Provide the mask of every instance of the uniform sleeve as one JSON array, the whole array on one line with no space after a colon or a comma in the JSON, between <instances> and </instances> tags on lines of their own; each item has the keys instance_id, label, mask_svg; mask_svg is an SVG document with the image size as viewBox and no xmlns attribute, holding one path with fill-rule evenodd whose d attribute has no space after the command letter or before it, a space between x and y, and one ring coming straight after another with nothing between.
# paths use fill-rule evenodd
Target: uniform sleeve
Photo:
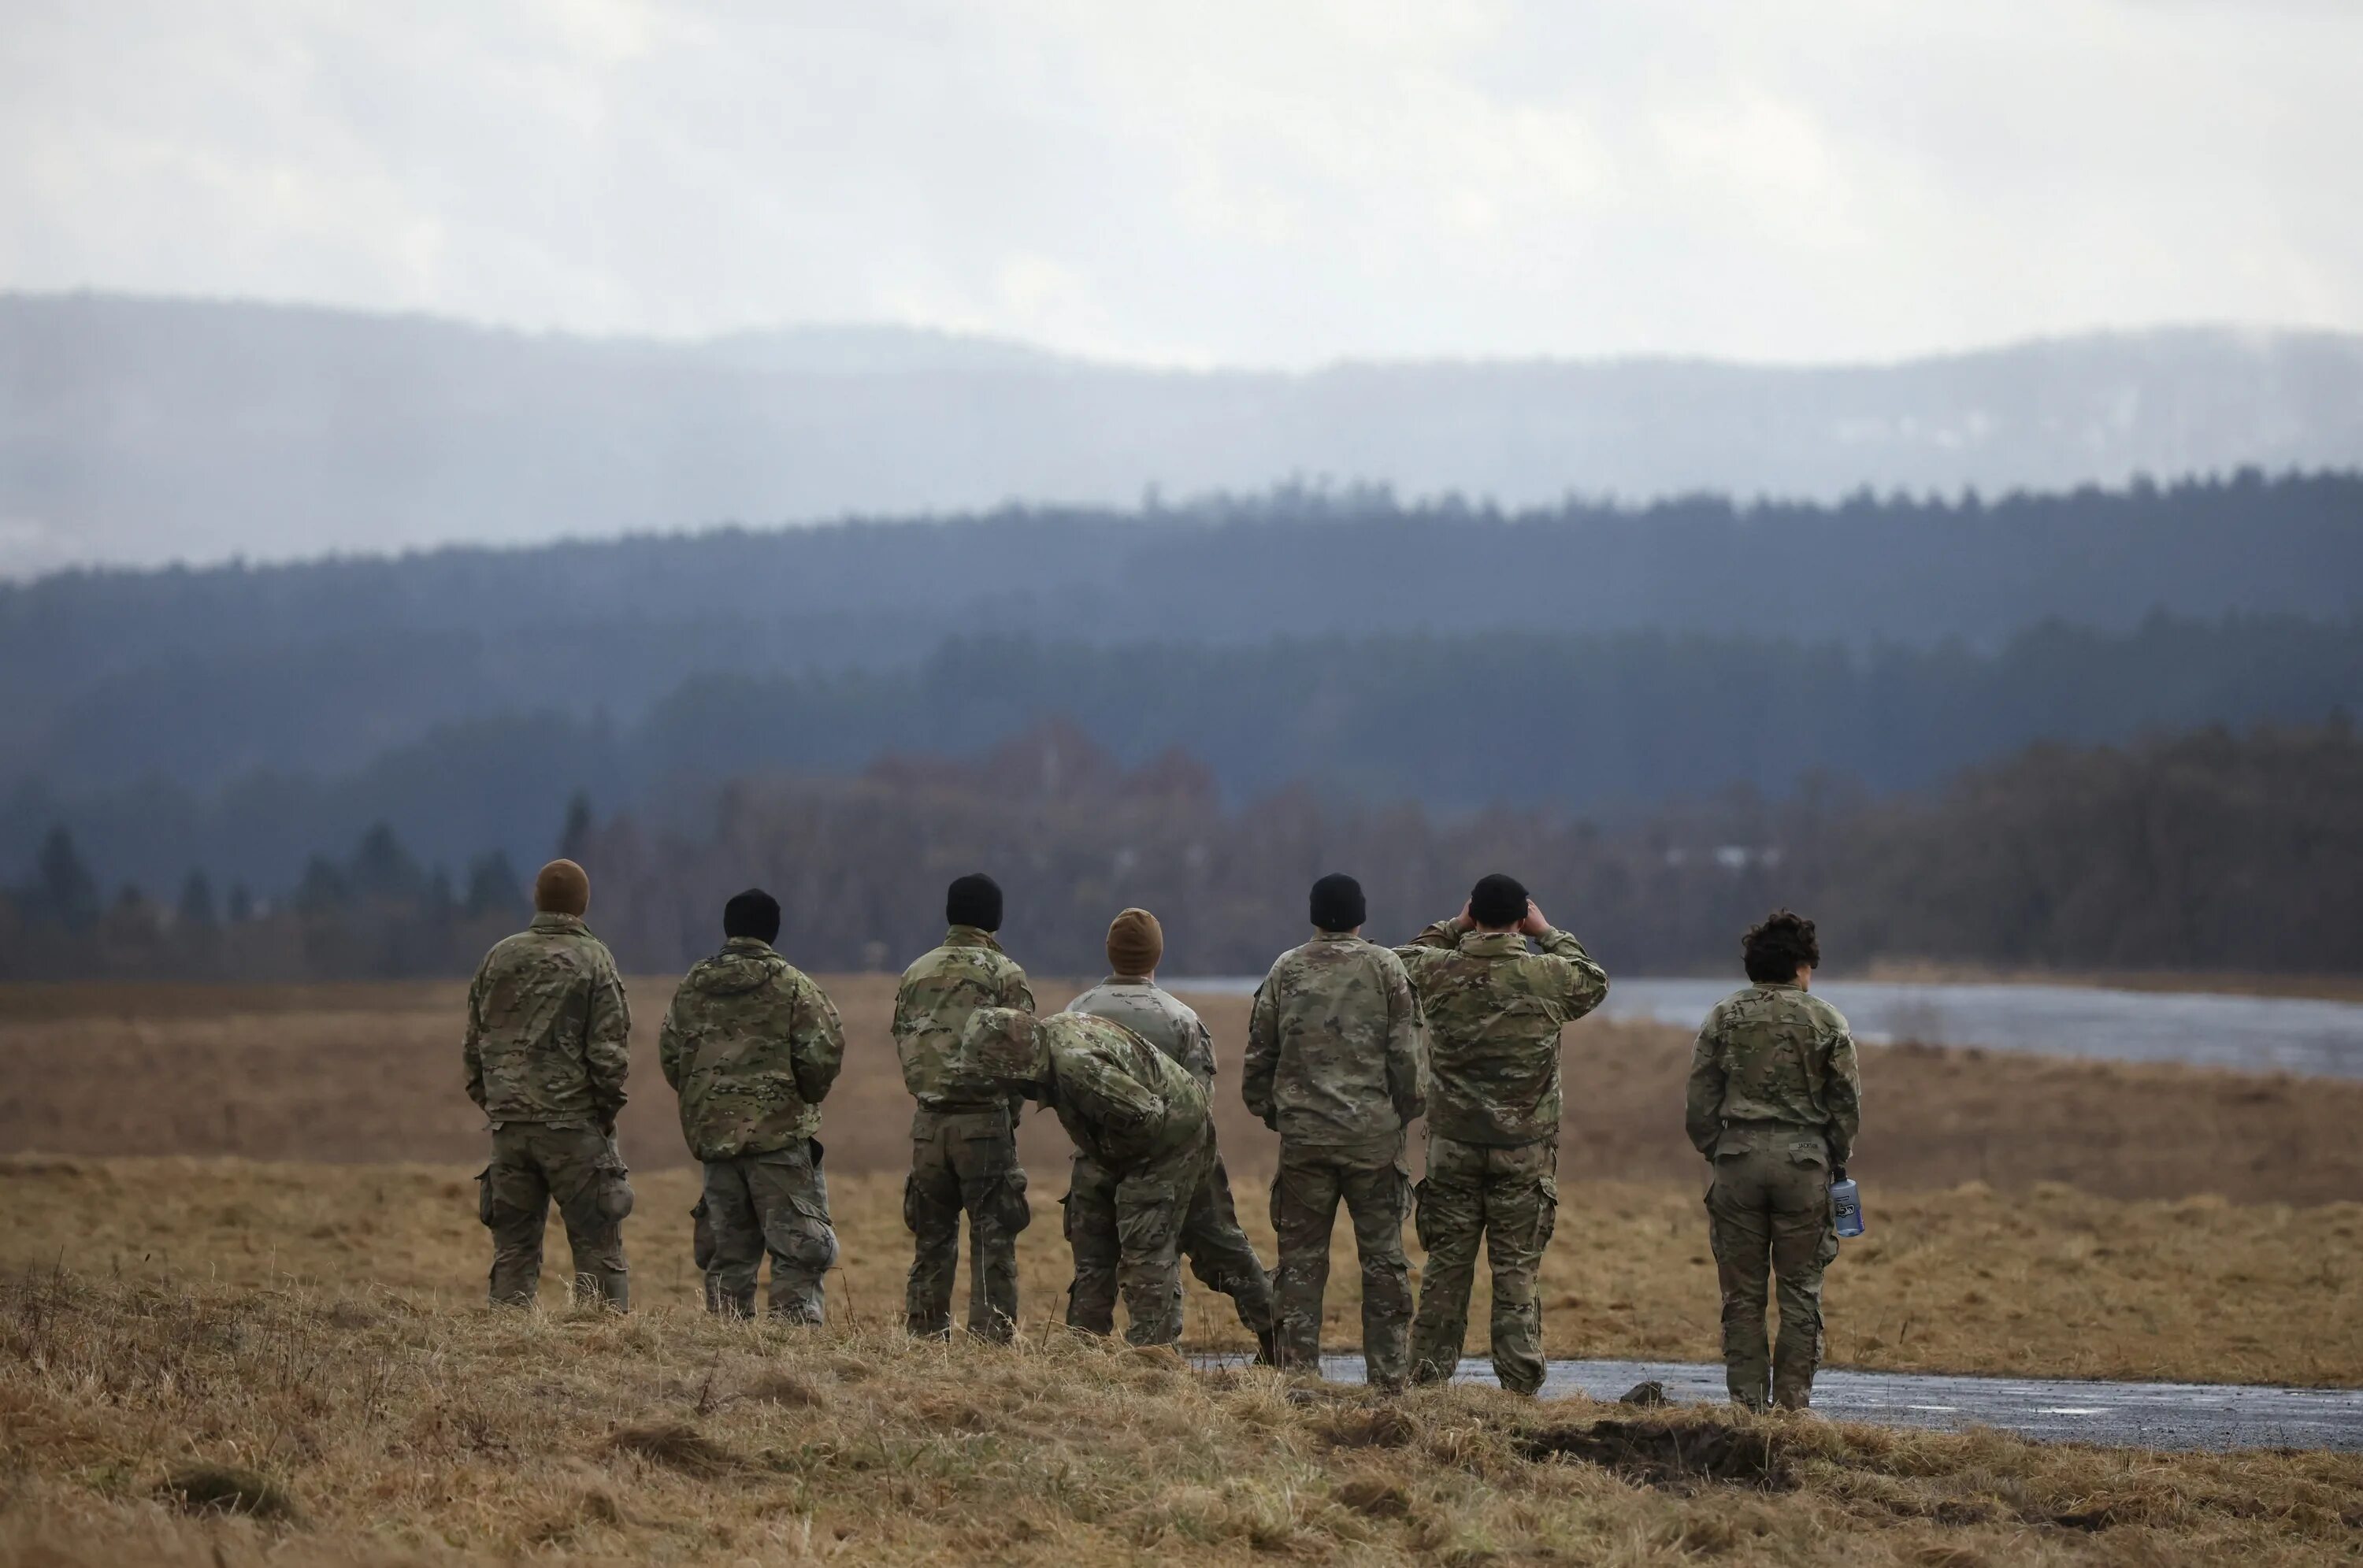
<instances>
[{"instance_id":1,"label":"uniform sleeve","mask_svg":"<svg viewBox=\"0 0 2363 1568\"><path fill-rule=\"evenodd\" d=\"M668 1085L677 1092L681 1087L683 1065L684 1043L679 1021L682 1004L681 993L677 993L660 1026L658 1046L660 1071Z\"/></svg>"},{"instance_id":2,"label":"uniform sleeve","mask_svg":"<svg viewBox=\"0 0 2363 1568\"><path fill-rule=\"evenodd\" d=\"M1268 1127L1277 1127L1273 1093L1279 1054L1277 1005L1272 993L1277 967L1258 988L1251 1007L1248 1042L1242 1061L1241 1096L1248 1110Z\"/></svg>"},{"instance_id":3,"label":"uniform sleeve","mask_svg":"<svg viewBox=\"0 0 2363 1568\"><path fill-rule=\"evenodd\" d=\"M1697 1038L1687 1086L1685 1115L1685 1132L1700 1153L1712 1159L1722 1131L1721 1111L1725 1084L1717 1033L1717 1015L1711 1013Z\"/></svg>"},{"instance_id":4,"label":"uniform sleeve","mask_svg":"<svg viewBox=\"0 0 2363 1568\"><path fill-rule=\"evenodd\" d=\"M1559 999L1568 1022L1581 1018L1598 1007L1609 991L1609 977L1570 933L1550 928L1537 941L1544 953L1559 961L1565 979L1565 988Z\"/></svg>"},{"instance_id":5,"label":"uniform sleeve","mask_svg":"<svg viewBox=\"0 0 2363 1568\"><path fill-rule=\"evenodd\" d=\"M468 1095L481 1110L486 1107L482 1046L483 1022L482 1011L485 986L484 968L481 966L470 987L467 1008L467 1022L463 1039L463 1060Z\"/></svg>"},{"instance_id":6,"label":"uniform sleeve","mask_svg":"<svg viewBox=\"0 0 2363 1568\"><path fill-rule=\"evenodd\" d=\"M999 1005L1030 1013L1037 1011L1037 1002L1026 976L1021 967L1012 962L1003 987L1002 999Z\"/></svg>"},{"instance_id":7,"label":"uniform sleeve","mask_svg":"<svg viewBox=\"0 0 2363 1568\"><path fill-rule=\"evenodd\" d=\"M594 1109L603 1121L611 1123L627 1100L626 1080L628 1066L629 1005L612 958L602 947L594 969L585 1047L585 1066Z\"/></svg>"},{"instance_id":8,"label":"uniform sleeve","mask_svg":"<svg viewBox=\"0 0 2363 1568\"><path fill-rule=\"evenodd\" d=\"M791 1068L799 1091L808 1104L818 1104L826 1097L842 1066L844 1043L840 1013L821 988L807 978L799 982L793 1001L790 1034Z\"/></svg>"},{"instance_id":9,"label":"uniform sleeve","mask_svg":"<svg viewBox=\"0 0 2363 1568\"><path fill-rule=\"evenodd\" d=\"M1425 1110L1426 1062L1425 1017L1406 973L1399 965L1386 965L1389 1020L1386 1042L1386 1065L1390 1096L1400 1121L1406 1124L1422 1115Z\"/></svg>"},{"instance_id":10,"label":"uniform sleeve","mask_svg":"<svg viewBox=\"0 0 2363 1568\"><path fill-rule=\"evenodd\" d=\"M1216 1058L1210 1031L1202 1020L1193 1015L1182 1066L1203 1084L1211 1086L1217 1069Z\"/></svg>"},{"instance_id":11,"label":"uniform sleeve","mask_svg":"<svg viewBox=\"0 0 2363 1568\"><path fill-rule=\"evenodd\" d=\"M1059 1092L1085 1119L1116 1134L1130 1132L1164 1113L1166 1101L1152 1088L1113 1062L1093 1054L1083 1070L1064 1072L1059 1077Z\"/></svg>"},{"instance_id":12,"label":"uniform sleeve","mask_svg":"<svg viewBox=\"0 0 2363 1568\"><path fill-rule=\"evenodd\" d=\"M1406 975L1415 992L1428 975L1428 970L1442 958L1457 952L1462 933L1455 921L1434 922L1423 930L1412 943L1392 949L1403 965Z\"/></svg>"},{"instance_id":13,"label":"uniform sleeve","mask_svg":"<svg viewBox=\"0 0 2363 1568\"><path fill-rule=\"evenodd\" d=\"M1860 1109L1860 1080L1857 1048L1849 1031L1842 1027L1830 1045L1825 1090L1830 1115L1827 1132L1833 1162L1841 1165L1848 1163L1859 1129Z\"/></svg>"}]
</instances>

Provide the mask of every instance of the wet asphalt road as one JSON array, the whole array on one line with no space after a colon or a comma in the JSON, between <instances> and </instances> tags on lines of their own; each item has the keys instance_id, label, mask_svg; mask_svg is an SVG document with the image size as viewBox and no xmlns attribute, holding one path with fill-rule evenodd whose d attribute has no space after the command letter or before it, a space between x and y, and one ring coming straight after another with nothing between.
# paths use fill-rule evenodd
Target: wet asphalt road
<instances>
[{"instance_id":1,"label":"wet asphalt road","mask_svg":"<svg viewBox=\"0 0 2363 1568\"><path fill-rule=\"evenodd\" d=\"M2044 1441L2076 1441L2112 1446L2218 1451L2244 1448L2286 1448L2363 1451L2363 1389L2307 1389L2264 1386L2063 1381L1825 1370L1814 1382L1814 1408L1834 1419L1946 1430L1985 1425ZM1671 1403L1722 1402L1726 1397L1720 1365L1612 1361L1553 1361L1543 1392L1545 1399L1580 1394L1612 1401L1645 1380L1661 1382ZM1359 1383L1363 1375L1359 1356L1325 1356L1324 1374L1335 1381ZM1474 1358L1461 1363L1460 1380L1492 1384L1491 1364Z\"/></svg>"}]
</instances>

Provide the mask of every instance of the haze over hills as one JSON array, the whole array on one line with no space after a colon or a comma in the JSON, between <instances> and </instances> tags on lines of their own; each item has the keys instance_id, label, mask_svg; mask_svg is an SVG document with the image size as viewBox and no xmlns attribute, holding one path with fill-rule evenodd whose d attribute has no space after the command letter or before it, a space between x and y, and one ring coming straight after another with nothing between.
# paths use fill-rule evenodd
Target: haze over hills
<instances>
[{"instance_id":1,"label":"haze over hills","mask_svg":"<svg viewBox=\"0 0 2363 1568\"><path fill-rule=\"evenodd\" d=\"M1858 491L2057 490L2157 475L2363 466L2363 336L2189 329L2079 337L1881 366L1787 368L1667 360L1348 364L1307 374L1165 370L1066 359L1012 343L892 327L810 328L682 342L532 336L432 319L282 306L77 294L0 294L0 576L23 577L69 565L296 558L464 542L509 543L863 513L904 515L1026 502L1131 503L1153 486L1170 495L1256 491L1300 474L1526 506L1573 494L1646 497L1700 491L1826 499Z\"/></svg>"}]
</instances>

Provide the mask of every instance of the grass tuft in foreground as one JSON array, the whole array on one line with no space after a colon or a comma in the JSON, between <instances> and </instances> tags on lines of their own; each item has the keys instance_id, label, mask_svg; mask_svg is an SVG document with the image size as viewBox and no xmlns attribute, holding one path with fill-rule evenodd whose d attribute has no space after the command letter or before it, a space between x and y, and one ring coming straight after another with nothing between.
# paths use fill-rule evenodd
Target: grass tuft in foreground
<instances>
[{"instance_id":1,"label":"grass tuft in foreground","mask_svg":"<svg viewBox=\"0 0 2363 1568\"><path fill-rule=\"evenodd\" d=\"M722 1323L687 1310L505 1313L395 1293L88 1280L52 1266L0 1279L0 1562L431 1562L520 1557L625 1562L1096 1562L1192 1558L1474 1563L1529 1557L1640 1563L1693 1559L1880 1562L2312 1561L2363 1547L2363 1457L2318 1453L2169 1454L2032 1445L1998 1433L1909 1433L1712 1409L1526 1403L1489 1389L1437 1388L1392 1401L1239 1367L1213 1371L1049 1331L1008 1347L915 1342L893 1332Z\"/></svg>"}]
</instances>

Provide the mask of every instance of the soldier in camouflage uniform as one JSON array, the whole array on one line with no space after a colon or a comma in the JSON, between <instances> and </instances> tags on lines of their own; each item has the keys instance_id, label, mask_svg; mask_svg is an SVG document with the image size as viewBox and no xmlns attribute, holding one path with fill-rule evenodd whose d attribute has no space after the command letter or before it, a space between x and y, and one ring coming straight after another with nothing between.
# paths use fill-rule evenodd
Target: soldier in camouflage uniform
<instances>
[{"instance_id":1,"label":"soldier in camouflage uniform","mask_svg":"<svg viewBox=\"0 0 2363 1568\"><path fill-rule=\"evenodd\" d=\"M1350 877L1330 876L1315 884L1309 905L1315 937L1279 958L1254 997L1241 1089L1248 1110L1281 1134L1280 1162L1270 1201L1279 1250L1276 1286L1279 1360L1283 1366L1317 1371L1331 1238L1341 1198L1351 1215L1361 1272L1363 1348L1368 1381L1380 1388L1399 1389L1404 1384L1413 1300L1401 1231L1410 1198L1404 1129L1424 1110L1425 1050L1420 1010L1399 957L1359 935L1367 911L1360 888Z\"/></svg>"},{"instance_id":2,"label":"soldier in camouflage uniform","mask_svg":"<svg viewBox=\"0 0 2363 1568\"><path fill-rule=\"evenodd\" d=\"M1426 1176L1417 1188L1416 1231L1426 1252L1413 1340L1413 1376L1422 1382L1449 1380L1461 1356L1479 1243L1486 1239L1492 1264L1491 1353L1501 1387L1529 1396L1539 1390L1545 1373L1536 1275L1557 1218L1556 1157L1561 1114L1559 1031L1597 1006L1607 992L1608 977L1572 934L1552 929L1516 879L1497 874L1480 879L1459 916L1427 927L1412 944L1396 949L1421 1003L1428 1032L1431 1079ZM1529 935L1543 951L1528 952Z\"/></svg>"},{"instance_id":3,"label":"soldier in camouflage uniform","mask_svg":"<svg viewBox=\"0 0 2363 1568\"><path fill-rule=\"evenodd\" d=\"M1722 1298L1722 1332L1728 1386L1733 1401L1760 1410L1769 1399L1785 1408L1806 1408L1822 1347L1821 1279L1837 1250L1828 1192L1842 1174L1858 1130L1860 1087L1856 1050L1843 1015L1807 989L1820 957L1814 923L1783 909L1749 931L1742 943L1751 985L1714 1006L1698 1036L1688 1088L1685 1127L1694 1145L1713 1163L1713 1184L1706 1198ZM1767 1353L1768 1266L1778 1280L1780 1326L1777 1348Z\"/></svg>"},{"instance_id":4,"label":"soldier in camouflage uniform","mask_svg":"<svg viewBox=\"0 0 2363 1568\"><path fill-rule=\"evenodd\" d=\"M576 1297L626 1309L630 1293L619 1227L631 1209L632 1191L614 1139L615 1119L625 1102L630 1012L612 956L583 922L589 894L587 876L573 861L558 859L536 878L536 913L527 930L494 944L471 984L463 1054L469 1095L489 1119L493 1158L480 1176L480 1217L494 1236L489 1295L495 1304L527 1305L536 1297L548 1208L555 1199L571 1243Z\"/></svg>"},{"instance_id":5,"label":"soldier in camouflage uniform","mask_svg":"<svg viewBox=\"0 0 2363 1568\"><path fill-rule=\"evenodd\" d=\"M1018 1308L1015 1240L1031 1219L1015 1140L1016 1099L1001 1092L952 1084L943 1076L971 1014L980 1007L1015 1008L1030 1013L1036 1005L1023 970L1004 954L993 934L1002 921L1002 892L988 876L957 878L947 892L947 938L904 971L897 995L892 1027L905 1083L915 1099L913 1169L905 1188L904 1219L916 1242L906 1293L906 1326L913 1335L942 1337L949 1334L950 1293L959 1257L960 1216L968 1215L971 1247L970 1333L1004 1342L1012 1335Z\"/></svg>"},{"instance_id":6,"label":"soldier in camouflage uniform","mask_svg":"<svg viewBox=\"0 0 2363 1568\"><path fill-rule=\"evenodd\" d=\"M775 1318L818 1325L825 1318L824 1277L838 1257L817 1138L820 1106L840 1070L844 1042L838 1010L817 986L772 949L781 925L780 906L769 894L753 889L729 899L724 912L725 945L684 976L662 1025L659 1046L661 1070L678 1094L682 1129L692 1153L704 1166L695 1244L709 1311L752 1317L758 1275L767 1251L772 1263L769 1309Z\"/></svg>"},{"instance_id":7,"label":"soldier in camouflage uniform","mask_svg":"<svg viewBox=\"0 0 2363 1568\"><path fill-rule=\"evenodd\" d=\"M1204 1179L1214 1149L1205 1092L1190 1070L1126 1026L1089 1013L1063 1012L1040 1018L1014 1009L981 1009L972 1014L949 1078L982 1089L1019 1088L1053 1108L1084 1161L1111 1178L1117 1248L1116 1279L1127 1313L1126 1340L1137 1345L1171 1344L1182 1327L1179 1242L1193 1196Z\"/></svg>"},{"instance_id":8,"label":"soldier in camouflage uniform","mask_svg":"<svg viewBox=\"0 0 2363 1568\"><path fill-rule=\"evenodd\" d=\"M1067 1010L1104 1018L1122 1024L1183 1066L1210 1099L1216 1065L1210 1033L1194 1010L1154 983L1163 949L1162 927L1148 911L1127 908L1113 921L1105 943L1113 974L1070 1003ZM1202 1282L1231 1297L1242 1323L1258 1338L1259 1362L1273 1359L1274 1307L1270 1277L1238 1224L1229 1183L1209 1119L1205 1168L1181 1222L1180 1247ZM1087 1154L1079 1142L1065 1207L1066 1232L1076 1263L1066 1317L1069 1326L1104 1336L1112 1331L1120 1255L1116 1176Z\"/></svg>"}]
</instances>

